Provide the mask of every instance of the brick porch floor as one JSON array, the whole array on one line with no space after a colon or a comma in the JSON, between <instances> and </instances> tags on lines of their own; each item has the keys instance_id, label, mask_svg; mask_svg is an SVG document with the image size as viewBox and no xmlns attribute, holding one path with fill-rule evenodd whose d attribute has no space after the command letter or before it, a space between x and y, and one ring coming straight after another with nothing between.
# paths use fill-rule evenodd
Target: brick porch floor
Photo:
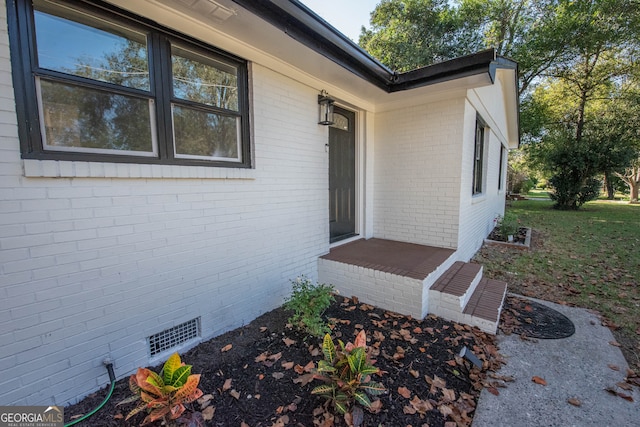
<instances>
[{"instance_id":1,"label":"brick porch floor","mask_svg":"<svg viewBox=\"0 0 640 427\"><path fill-rule=\"evenodd\" d=\"M476 326L490 333L496 332L503 299L506 292L506 283L482 278L482 267L477 264L470 264L456 260L456 250L381 239L373 238L368 240L362 239L332 248L329 253L318 259L319 280L324 283L331 284L344 296L357 296L361 301L386 309L419 318L425 317L429 312L447 319Z\"/></svg>"},{"instance_id":2,"label":"brick porch floor","mask_svg":"<svg viewBox=\"0 0 640 427\"><path fill-rule=\"evenodd\" d=\"M331 249L330 253L320 258L349 264L406 277L423 280L440 266L453 254L455 250L381 239L374 238L366 240L362 239L340 246Z\"/></svg>"}]
</instances>

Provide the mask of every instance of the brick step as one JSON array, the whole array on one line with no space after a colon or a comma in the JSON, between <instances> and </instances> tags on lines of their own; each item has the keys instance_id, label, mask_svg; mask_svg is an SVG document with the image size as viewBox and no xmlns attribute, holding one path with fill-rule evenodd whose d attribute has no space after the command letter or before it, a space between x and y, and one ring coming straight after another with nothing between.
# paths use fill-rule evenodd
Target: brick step
<instances>
[{"instance_id":1,"label":"brick step","mask_svg":"<svg viewBox=\"0 0 640 427\"><path fill-rule=\"evenodd\" d=\"M478 327L483 331L494 334L496 333L503 302L506 294L506 283L482 277L482 266L478 264L466 263L457 261L433 284L429 291L429 312L450 320Z\"/></svg>"},{"instance_id":2,"label":"brick step","mask_svg":"<svg viewBox=\"0 0 640 427\"><path fill-rule=\"evenodd\" d=\"M482 278L476 289L472 295L463 312L462 322L470 325L479 327L483 331L495 334L497 331L499 320L507 289L507 283L500 281L486 278Z\"/></svg>"},{"instance_id":3,"label":"brick step","mask_svg":"<svg viewBox=\"0 0 640 427\"><path fill-rule=\"evenodd\" d=\"M461 310L466 306L482 277L482 266L479 264L468 263L457 261L437 280L431 288L431 290L440 293L440 298L445 306L450 306L447 308L454 309L457 307Z\"/></svg>"}]
</instances>

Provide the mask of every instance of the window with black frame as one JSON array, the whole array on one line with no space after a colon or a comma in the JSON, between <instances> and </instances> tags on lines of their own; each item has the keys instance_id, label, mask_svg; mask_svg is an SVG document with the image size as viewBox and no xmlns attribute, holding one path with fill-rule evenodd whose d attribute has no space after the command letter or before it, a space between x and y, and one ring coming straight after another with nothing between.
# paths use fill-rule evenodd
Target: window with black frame
<instances>
[{"instance_id":1,"label":"window with black frame","mask_svg":"<svg viewBox=\"0 0 640 427\"><path fill-rule=\"evenodd\" d=\"M484 175L485 149L486 125L482 119L478 116L476 120L475 136L474 141L474 152L473 175L473 195L483 194L484 188Z\"/></svg>"},{"instance_id":2,"label":"window with black frame","mask_svg":"<svg viewBox=\"0 0 640 427\"><path fill-rule=\"evenodd\" d=\"M500 150L499 166L498 185L498 190L502 190L503 188L504 177L504 173L506 165L507 151L505 147L501 145Z\"/></svg>"},{"instance_id":3,"label":"window with black frame","mask_svg":"<svg viewBox=\"0 0 640 427\"><path fill-rule=\"evenodd\" d=\"M250 166L247 81L247 66L245 61L190 39L98 2L35 0L16 2L14 28L10 28L12 52L34 52L30 55L17 54L19 74L16 97L20 114L22 152L24 158L127 162L246 167Z\"/></svg>"}]
</instances>

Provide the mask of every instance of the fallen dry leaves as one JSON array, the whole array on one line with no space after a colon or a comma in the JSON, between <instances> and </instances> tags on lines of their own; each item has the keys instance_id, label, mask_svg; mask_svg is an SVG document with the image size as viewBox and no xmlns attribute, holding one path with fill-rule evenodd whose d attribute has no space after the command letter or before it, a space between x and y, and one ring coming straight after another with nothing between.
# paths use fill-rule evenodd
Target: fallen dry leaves
<instances>
[{"instance_id":1,"label":"fallen dry leaves","mask_svg":"<svg viewBox=\"0 0 640 427\"><path fill-rule=\"evenodd\" d=\"M282 339L282 340L288 348L289 347L297 342L296 341L291 339L287 337L286 337Z\"/></svg>"},{"instance_id":2,"label":"fallen dry leaves","mask_svg":"<svg viewBox=\"0 0 640 427\"><path fill-rule=\"evenodd\" d=\"M211 406L209 406L202 410L202 416L205 421L209 421L213 419L215 412L215 407Z\"/></svg>"},{"instance_id":3,"label":"fallen dry leaves","mask_svg":"<svg viewBox=\"0 0 640 427\"><path fill-rule=\"evenodd\" d=\"M533 382L540 385L546 386L547 384L546 380L538 376L533 376L532 379Z\"/></svg>"},{"instance_id":4,"label":"fallen dry leaves","mask_svg":"<svg viewBox=\"0 0 640 427\"><path fill-rule=\"evenodd\" d=\"M407 399L409 399L411 395L411 392L408 388L404 387L398 387L398 391L397 389L398 394Z\"/></svg>"},{"instance_id":5,"label":"fallen dry leaves","mask_svg":"<svg viewBox=\"0 0 640 427\"><path fill-rule=\"evenodd\" d=\"M338 309L332 312L333 336L346 342L361 330L366 330L369 337L368 345L372 355L383 371L375 381L391 381L386 383L388 390L396 390L388 395L399 401L394 414L387 397L373 401L370 409L338 417L322 402L316 402L309 392L314 385L314 371L317 361L323 357L319 341L277 327L256 325L254 329L267 337L272 337L268 343L257 344L249 351L236 341L228 340L218 351L225 353L233 350L233 357L244 356L241 364L216 368L217 383L211 390L218 391L203 396L197 402L201 424L196 424L195 417L190 425L228 425L230 411L237 410L233 424L248 427L257 425L282 427L303 425L313 427L326 427L374 425L372 415L380 413L387 420L384 425L412 426L435 425L456 426L470 426L479 390L488 386L497 390L507 378L487 377L491 369L497 369L502 363L493 337L469 326L446 322L433 316L420 320L386 311L345 298ZM458 356L461 346L466 346L481 360L482 370ZM292 390L300 400L286 401L273 405L274 396L291 396ZM407 420L401 423L394 423L398 419ZM274 392L274 385L278 383L278 391ZM251 405L259 410L250 411Z\"/></svg>"},{"instance_id":6,"label":"fallen dry leaves","mask_svg":"<svg viewBox=\"0 0 640 427\"><path fill-rule=\"evenodd\" d=\"M618 386L616 385L614 386L610 386L606 388L604 390L613 395L624 399L630 402L634 402L632 395L618 390Z\"/></svg>"},{"instance_id":7,"label":"fallen dry leaves","mask_svg":"<svg viewBox=\"0 0 640 427\"><path fill-rule=\"evenodd\" d=\"M582 406L582 402L579 399L575 398L570 398L566 401L570 404L574 406L578 407Z\"/></svg>"}]
</instances>

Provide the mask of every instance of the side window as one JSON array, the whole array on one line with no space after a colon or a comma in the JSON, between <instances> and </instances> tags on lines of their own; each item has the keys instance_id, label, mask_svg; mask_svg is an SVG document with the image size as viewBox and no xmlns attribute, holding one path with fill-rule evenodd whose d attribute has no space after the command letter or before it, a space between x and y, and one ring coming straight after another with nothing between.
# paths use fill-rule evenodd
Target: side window
<instances>
[{"instance_id":1,"label":"side window","mask_svg":"<svg viewBox=\"0 0 640 427\"><path fill-rule=\"evenodd\" d=\"M94 161L249 167L248 82L246 62L170 31L144 25L136 17L113 11L103 3L99 9L89 2L35 0L15 2L15 19L9 18L12 54L14 61L17 108L20 115L22 158Z\"/></svg>"},{"instance_id":2,"label":"side window","mask_svg":"<svg viewBox=\"0 0 640 427\"><path fill-rule=\"evenodd\" d=\"M236 68L181 47L173 45L171 49L173 94L171 107L173 128L174 154L177 158L208 159L238 162L242 161L241 132L242 119L239 109Z\"/></svg>"},{"instance_id":3,"label":"side window","mask_svg":"<svg viewBox=\"0 0 640 427\"><path fill-rule=\"evenodd\" d=\"M485 158L485 143L487 126L479 116L476 119L475 135L474 142L473 175L473 190L472 194L475 195L480 194L484 192L484 180Z\"/></svg>"},{"instance_id":4,"label":"side window","mask_svg":"<svg viewBox=\"0 0 640 427\"><path fill-rule=\"evenodd\" d=\"M155 156L158 151L153 119L155 107L151 91L146 34L92 17L84 13L44 1L34 1L35 42L37 55L34 69L40 130L43 151L80 152L86 153Z\"/></svg>"},{"instance_id":5,"label":"side window","mask_svg":"<svg viewBox=\"0 0 640 427\"><path fill-rule=\"evenodd\" d=\"M502 190L504 186L503 182L504 180L504 176L505 176L504 172L507 165L506 163L507 159L507 152L505 147L501 145L500 152L499 165L498 186L498 190Z\"/></svg>"}]
</instances>

